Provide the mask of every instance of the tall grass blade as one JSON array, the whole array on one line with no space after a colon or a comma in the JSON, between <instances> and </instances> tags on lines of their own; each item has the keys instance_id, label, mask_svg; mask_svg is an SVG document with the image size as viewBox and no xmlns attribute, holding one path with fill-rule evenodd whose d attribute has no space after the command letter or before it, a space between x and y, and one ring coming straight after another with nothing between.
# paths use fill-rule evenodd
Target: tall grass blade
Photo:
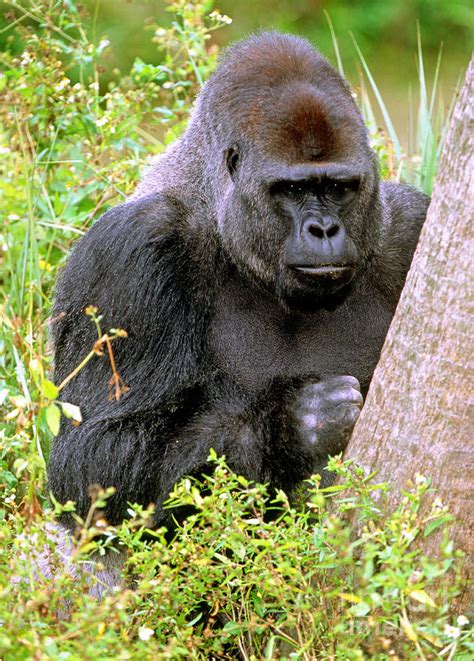
<instances>
[{"instance_id":1,"label":"tall grass blade","mask_svg":"<svg viewBox=\"0 0 474 661\"><path fill-rule=\"evenodd\" d=\"M351 37L365 74L367 77L380 109L386 126L389 137L393 145L395 156L399 161L402 158L403 154L400 141L388 111L378 88L362 53L352 33L351 32Z\"/></svg>"},{"instance_id":2,"label":"tall grass blade","mask_svg":"<svg viewBox=\"0 0 474 661\"><path fill-rule=\"evenodd\" d=\"M342 60L339 49L338 43L332 22L329 14L326 9L324 12L329 28L331 35L332 42L335 53L336 60L339 73L345 78L345 75Z\"/></svg>"}]
</instances>

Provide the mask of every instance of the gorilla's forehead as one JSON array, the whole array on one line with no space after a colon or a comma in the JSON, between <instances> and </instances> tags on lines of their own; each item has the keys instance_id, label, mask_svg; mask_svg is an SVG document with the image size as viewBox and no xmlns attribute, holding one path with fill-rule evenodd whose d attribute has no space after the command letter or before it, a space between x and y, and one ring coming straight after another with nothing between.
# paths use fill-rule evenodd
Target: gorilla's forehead
<instances>
[{"instance_id":1,"label":"gorilla's forehead","mask_svg":"<svg viewBox=\"0 0 474 661\"><path fill-rule=\"evenodd\" d=\"M250 39L231 48L201 94L202 114L209 129L214 134L216 130L221 141L248 141L266 154L291 162L307 162L324 159L345 158L366 143L362 119L346 83L335 69L306 41L287 35L268 33Z\"/></svg>"},{"instance_id":2,"label":"gorilla's forehead","mask_svg":"<svg viewBox=\"0 0 474 661\"><path fill-rule=\"evenodd\" d=\"M357 149L360 138L357 121L351 108L339 103L333 106L312 86L300 82L296 82L279 89L262 90L260 95L249 106L247 112L240 115L237 124L245 137L249 138L264 153L289 162L308 162L344 159Z\"/></svg>"}]
</instances>

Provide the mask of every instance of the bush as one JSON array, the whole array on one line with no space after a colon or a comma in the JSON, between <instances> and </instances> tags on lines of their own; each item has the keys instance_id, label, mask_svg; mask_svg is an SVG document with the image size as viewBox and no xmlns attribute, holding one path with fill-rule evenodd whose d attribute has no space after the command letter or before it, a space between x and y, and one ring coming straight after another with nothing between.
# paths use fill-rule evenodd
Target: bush
<instances>
[{"instance_id":1,"label":"bush","mask_svg":"<svg viewBox=\"0 0 474 661\"><path fill-rule=\"evenodd\" d=\"M8 659L34 658L239 658L324 658L334 653L337 658L442 658L472 651L463 616L452 623L448 606L458 590L452 578L456 555L445 535L438 560L424 557L416 547L416 540L444 524L449 516L437 502L429 512L421 515L420 503L429 481L419 477L398 509L390 517L382 517L384 487L369 485L361 470L343 465L337 458L330 462L343 483L320 491L317 478L308 483L299 510L290 507L283 492L270 501L265 489L229 472L222 459L213 458L217 470L202 484L186 478L174 488L168 506L194 509L171 541L166 541L165 530L151 531L145 527L149 512L131 506L130 519L117 528L110 528L98 515L108 494L100 494L87 528L81 521L72 559L77 568L93 553L128 551L125 575L129 589L118 589L99 603L89 595L91 577L86 573L73 580L69 565L51 551L54 582L38 573L31 584L32 560L53 544L44 521L36 519L24 531L22 517L9 517L3 528L1 595L0 647Z\"/></svg>"}]
</instances>

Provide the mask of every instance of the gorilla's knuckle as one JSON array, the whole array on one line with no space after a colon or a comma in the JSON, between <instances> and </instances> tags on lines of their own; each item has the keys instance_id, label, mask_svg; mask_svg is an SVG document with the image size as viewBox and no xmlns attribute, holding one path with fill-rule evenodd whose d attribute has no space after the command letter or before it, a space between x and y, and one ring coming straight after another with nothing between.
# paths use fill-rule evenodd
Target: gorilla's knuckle
<instances>
[{"instance_id":1,"label":"gorilla's knuckle","mask_svg":"<svg viewBox=\"0 0 474 661\"><path fill-rule=\"evenodd\" d=\"M335 387L347 388L347 387L356 389L360 390L360 385L358 379L352 376L348 375L343 375L334 377L334 383Z\"/></svg>"},{"instance_id":2,"label":"gorilla's knuckle","mask_svg":"<svg viewBox=\"0 0 474 661\"><path fill-rule=\"evenodd\" d=\"M355 423L359 417L361 412L359 407L357 405L349 404L345 404L340 406L340 420L343 425L351 425Z\"/></svg>"}]
</instances>

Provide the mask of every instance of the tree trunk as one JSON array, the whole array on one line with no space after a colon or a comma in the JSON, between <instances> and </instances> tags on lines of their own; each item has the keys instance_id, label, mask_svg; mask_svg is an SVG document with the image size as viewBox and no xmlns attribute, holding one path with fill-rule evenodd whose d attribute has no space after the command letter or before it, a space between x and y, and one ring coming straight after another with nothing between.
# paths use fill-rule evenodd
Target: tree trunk
<instances>
[{"instance_id":1,"label":"tree trunk","mask_svg":"<svg viewBox=\"0 0 474 661\"><path fill-rule=\"evenodd\" d=\"M474 62L471 61L450 125L431 204L410 271L361 415L345 455L369 471L378 470L376 480L392 483L390 506L396 505L402 488L417 472L430 477L438 495L457 520L450 532L456 543L466 554L466 578L473 574L474 528L474 484L473 365L474 349L472 339L473 329L472 198L473 158L470 146L474 84ZM435 537L429 536L422 546L429 554L436 551ZM467 604L472 593L472 582L462 599Z\"/></svg>"}]
</instances>

